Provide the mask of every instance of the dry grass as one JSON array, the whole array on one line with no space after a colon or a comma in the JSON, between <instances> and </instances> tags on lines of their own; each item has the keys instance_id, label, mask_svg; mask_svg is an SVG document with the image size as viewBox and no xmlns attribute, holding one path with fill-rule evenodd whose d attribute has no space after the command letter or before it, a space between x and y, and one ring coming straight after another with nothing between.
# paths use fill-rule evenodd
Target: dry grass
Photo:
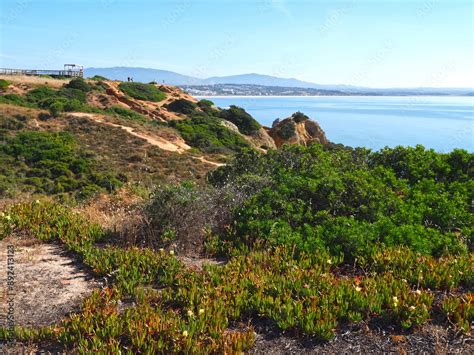
<instances>
[{"instance_id":1,"label":"dry grass","mask_svg":"<svg viewBox=\"0 0 474 355\"><path fill-rule=\"evenodd\" d=\"M35 87L43 85L47 85L53 88L61 88L62 86L70 81L70 79L55 79L39 77L34 76L18 75L0 75L0 79L3 79L8 81L15 85L26 85L30 86Z\"/></svg>"}]
</instances>

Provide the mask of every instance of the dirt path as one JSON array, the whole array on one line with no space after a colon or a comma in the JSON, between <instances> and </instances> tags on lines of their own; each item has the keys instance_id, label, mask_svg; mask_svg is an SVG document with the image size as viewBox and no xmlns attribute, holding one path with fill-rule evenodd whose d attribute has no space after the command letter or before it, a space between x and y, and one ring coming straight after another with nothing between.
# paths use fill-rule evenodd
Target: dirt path
<instances>
[{"instance_id":1,"label":"dirt path","mask_svg":"<svg viewBox=\"0 0 474 355\"><path fill-rule=\"evenodd\" d=\"M182 153L192 148L184 142L172 142L161 137L148 135L143 133L137 132L131 127L117 124L104 120L102 116L97 114L89 113L74 112L70 114L76 117L86 118L102 124L123 129L128 133L136 137L144 140L150 144L159 148L163 150L175 152ZM211 161L207 160L204 156L194 157L194 158L204 163L212 165L218 167L226 164Z\"/></svg>"},{"instance_id":2,"label":"dirt path","mask_svg":"<svg viewBox=\"0 0 474 355\"><path fill-rule=\"evenodd\" d=\"M79 310L82 300L96 288L100 287L99 283L92 279L85 271L80 269L76 261L69 256L62 247L57 245L47 244L31 239L24 239L12 236L0 241L0 326L6 326L7 304L13 300L14 324L20 326L32 326L37 327L51 324L61 320L70 312ZM13 260L14 284L10 296L7 291L7 259L10 246L14 248Z\"/></svg>"}]
</instances>

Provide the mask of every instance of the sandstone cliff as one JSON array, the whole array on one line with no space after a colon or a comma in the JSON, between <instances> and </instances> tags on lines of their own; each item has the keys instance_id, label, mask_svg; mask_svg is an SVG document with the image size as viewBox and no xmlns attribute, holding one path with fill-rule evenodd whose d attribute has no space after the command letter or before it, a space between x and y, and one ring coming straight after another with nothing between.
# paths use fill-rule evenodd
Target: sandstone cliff
<instances>
[{"instance_id":1,"label":"sandstone cliff","mask_svg":"<svg viewBox=\"0 0 474 355\"><path fill-rule=\"evenodd\" d=\"M314 142L317 142L325 145L329 143L324 132L317 122L311 120L306 116L298 112L285 119L275 121L271 129L268 129L268 133L274 140L276 147L280 147L284 144L299 144L305 146Z\"/></svg>"}]
</instances>

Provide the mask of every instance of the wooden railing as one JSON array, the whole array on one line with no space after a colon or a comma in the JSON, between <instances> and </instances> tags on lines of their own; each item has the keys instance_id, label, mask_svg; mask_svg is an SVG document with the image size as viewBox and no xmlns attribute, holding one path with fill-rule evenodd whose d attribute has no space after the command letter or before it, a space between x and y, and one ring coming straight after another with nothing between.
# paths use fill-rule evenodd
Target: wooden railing
<instances>
[{"instance_id":1,"label":"wooden railing","mask_svg":"<svg viewBox=\"0 0 474 355\"><path fill-rule=\"evenodd\" d=\"M26 69L18 69L4 68L0 68L0 75L26 75L33 76L48 75L52 76L73 77L83 77L83 69L77 70L48 70Z\"/></svg>"}]
</instances>

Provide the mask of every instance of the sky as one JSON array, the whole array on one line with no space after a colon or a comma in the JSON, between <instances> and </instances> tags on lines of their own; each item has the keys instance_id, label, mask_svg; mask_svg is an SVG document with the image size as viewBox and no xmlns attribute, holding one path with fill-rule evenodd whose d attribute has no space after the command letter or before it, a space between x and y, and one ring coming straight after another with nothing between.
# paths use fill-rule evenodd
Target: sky
<instances>
[{"instance_id":1,"label":"sky","mask_svg":"<svg viewBox=\"0 0 474 355\"><path fill-rule=\"evenodd\" d=\"M295 78L320 84L341 84L374 87L474 87L474 1L444 0L371 0L330 1L292 0L166 0L160 1L118 0L0 0L0 67L34 69L61 69L64 63L74 63L90 67L134 66L168 70L202 78L206 77L253 73Z\"/></svg>"}]
</instances>

